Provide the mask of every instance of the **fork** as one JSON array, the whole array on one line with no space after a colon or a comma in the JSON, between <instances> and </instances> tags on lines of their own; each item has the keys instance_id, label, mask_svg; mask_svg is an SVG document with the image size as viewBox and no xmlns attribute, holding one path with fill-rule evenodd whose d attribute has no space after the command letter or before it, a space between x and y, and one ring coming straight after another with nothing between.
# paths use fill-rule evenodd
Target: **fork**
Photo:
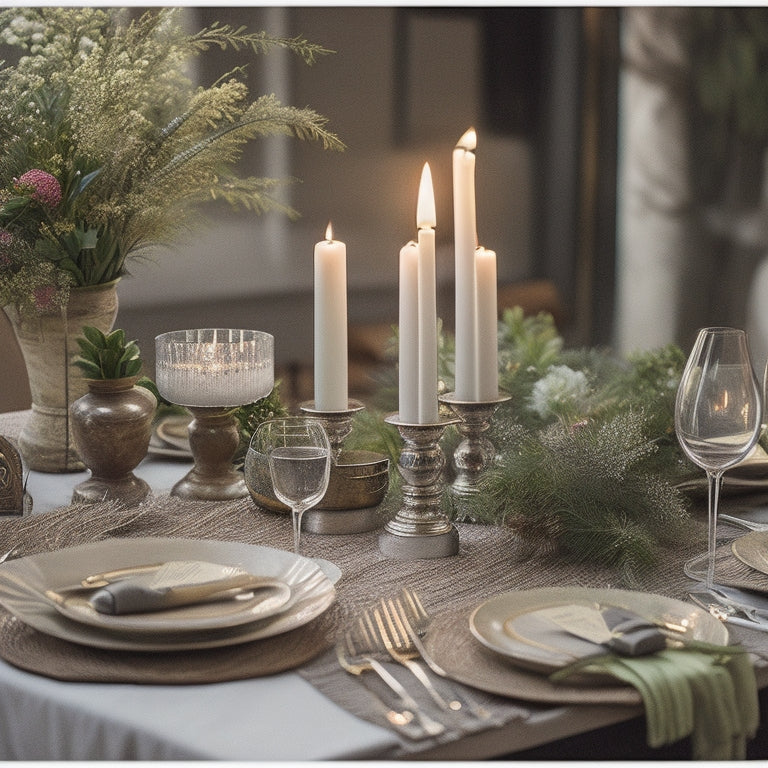
<instances>
[{"instance_id":1,"label":"fork","mask_svg":"<svg viewBox=\"0 0 768 768\"><path fill-rule=\"evenodd\" d=\"M727 523L753 531L768 531L768 523L753 521L722 513L718 513L718 520Z\"/></svg>"},{"instance_id":2,"label":"fork","mask_svg":"<svg viewBox=\"0 0 768 768\"><path fill-rule=\"evenodd\" d=\"M434 659L427 651L419 635L424 633L431 619L416 592L408 588L403 588L399 596L394 599L394 613L399 619L414 648L419 654L422 659L435 674L446 679L450 679L449 675ZM463 698L470 712L480 719L489 719L493 714L479 704L469 695L463 692L460 697L454 692L454 698L459 698Z\"/></svg>"},{"instance_id":3,"label":"fork","mask_svg":"<svg viewBox=\"0 0 768 768\"><path fill-rule=\"evenodd\" d=\"M343 638L343 646L341 641L337 643L336 648L337 657L341 666L349 673L360 677L366 671L375 671L381 679L399 698L405 709L403 713L395 713L396 720L403 719L400 725L408 723L410 719L415 718L425 733L430 736L435 736L445 732L445 726L431 718L422 711L418 704L397 679L379 662L374 658L359 652L355 646L351 635L348 631ZM393 722L391 717L388 713L388 719Z\"/></svg>"},{"instance_id":4,"label":"fork","mask_svg":"<svg viewBox=\"0 0 768 768\"><path fill-rule=\"evenodd\" d=\"M438 706L445 711L457 711L461 709L461 702L455 699L449 702L439 693L427 675L425 671L414 659L418 658L419 654L409 642L404 632L402 638L399 633L394 620L394 607L391 613L385 600L381 599L381 612L377 607L372 611L377 631L374 636L378 641L377 645L382 648L394 660L410 670L414 677L421 683Z\"/></svg>"}]
</instances>

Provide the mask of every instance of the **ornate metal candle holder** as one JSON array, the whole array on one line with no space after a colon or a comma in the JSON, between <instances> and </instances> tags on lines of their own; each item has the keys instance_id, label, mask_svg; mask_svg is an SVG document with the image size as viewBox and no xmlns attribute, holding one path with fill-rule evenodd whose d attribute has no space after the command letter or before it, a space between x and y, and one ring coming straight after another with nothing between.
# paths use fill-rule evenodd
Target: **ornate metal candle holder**
<instances>
[{"instance_id":1,"label":"ornate metal candle holder","mask_svg":"<svg viewBox=\"0 0 768 768\"><path fill-rule=\"evenodd\" d=\"M324 534L344 534L368 531L380 527L382 522L377 507L386 494L389 483L389 460L384 455L369 451L343 451L343 443L352 430L353 417L366 407L361 401L350 399L346 410L328 411L316 409L314 401L303 402L299 407L303 413L321 421L326 429L331 446L332 462L328 489L322 500L314 507L304 512L304 528L310 532Z\"/></svg>"},{"instance_id":2,"label":"ornate metal candle holder","mask_svg":"<svg viewBox=\"0 0 768 768\"><path fill-rule=\"evenodd\" d=\"M239 430L233 411L235 407L256 401L268 395L274 385L273 360L273 336L260 331L232 329L199 329L169 332L156 337L156 381L159 391L168 401L188 407L194 418L189 427L190 446L195 463L193 469L172 488L172 495L207 500L224 500L248 496L248 491L242 475L233 468L232 460L239 444Z\"/></svg>"},{"instance_id":3,"label":"ornate metal candle holder","mask_svg":"<svg viewBox=\"0 0 768 768\"><path fill-rule=\"evenodd\" d=\"M385 556L402 559L439 558L457 554L459 546L458 532L441 508L443 485L441 477L446 460L438 441L446 427L459 422L459 418L443 418L433 424L416 424L400 422L399 413L386 418L386 422L396 426L404 442L398 465L398 469L404 481L402 488L403 498L402 506L394 518L387 523L379 539L380 550Z\"/></svg>"},{"instance_id":4,"label":"ornate metal candle holder","mask_svg":"<svg viewBox=\"0 0 768 768\"><path fill-rule=\"evenodd\" d=\"M320 420L323 424L327 433L331 447L333 462L337 460L342 449L343 443L352 430L352 420L354 415L365 409L364 404L357 400L349 399L347 410L331 411L317 410L314 401L307 401L299 405L300 410L306 415Z\"/></svg>"},{"instance_id":5,"label":"ornate metal candle holder","mask_svg":"<svg viewBox=\"0 0 768 768\"><path fill-rule=\"evenodd\" d=\"M494 447L484 434L490 427L494 413L499 406L510 399L510 395L502 394L492 400L477 402L457 400L454 393L448 393L439 397L440 402L450 407L460 419L457 428L463 438L454 452L454 466L457 473L450 489L456 508L455 518L459 521L472 521L467 502L478 493L478 482L482 473L495 454Z\"/></svg>"}]
</instances>

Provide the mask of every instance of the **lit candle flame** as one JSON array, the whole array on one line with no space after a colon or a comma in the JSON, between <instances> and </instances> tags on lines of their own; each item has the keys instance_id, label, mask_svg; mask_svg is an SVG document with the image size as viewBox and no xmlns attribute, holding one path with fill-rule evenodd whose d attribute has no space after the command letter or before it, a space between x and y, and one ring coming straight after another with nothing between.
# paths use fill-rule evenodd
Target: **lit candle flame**
<instances>
[{"instance_id":1,"label":"lit candle flame","mask_svg":"<svg viewBox=\"0 0 768 768\"><path fill-rule=\"evenodd\" d=\"M469 128L462 136L459 140L456 146L457 149L463 149L467 151L475 151L477 144L477 136L474 128Z\"/></svg>"},{"instance_id":2,"label":"lit candle flame","mask_svg":"<svg viewBox=\"0 0 768 768\"><path fill-rule=\"evenodd\" d=\"M713 407L715 412L725 411L728 409L729 401L729 395L728 390L724 390L721 394L720 400L714 403Z\"/></svg>"},{"instance_id":3,"label":"lit candle flame","mask_svg":"<svg viewBox=\"0 0 768 768\"><path fill-rule=\"evenodd\" d=\"M425 163L422 172L418 195L417 212L417 228L434 228L436 224L435 199L431 171L428 163Z\"/></svg>"},{"instance_id":4,"label":"lit candle flame","mask_svg":"<svg viewBox=\"0 0 768 768\"><path fill-rule=\"evenodd\" d=\"M331 242L333 239L333 234L332 225L330 221L329 222L326 231L325 235L326 241Z\"/></svg>"}]
</instances>

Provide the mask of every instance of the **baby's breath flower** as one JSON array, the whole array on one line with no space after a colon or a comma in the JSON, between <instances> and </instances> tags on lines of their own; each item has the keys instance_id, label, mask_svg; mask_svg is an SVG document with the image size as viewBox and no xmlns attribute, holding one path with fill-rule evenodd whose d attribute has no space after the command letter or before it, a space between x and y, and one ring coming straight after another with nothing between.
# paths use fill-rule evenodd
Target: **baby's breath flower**
<instances>
[{"instance_id":1,"label":"baby's breath flower","mask_svg":"<svg viewBox=\"0 0 768 768\"><path fill-rule=\"evenodd\" d=\"M189 61L209 49L251 50L257 54L277 45L288 47L309 61L325 50L301 40L285 41L221 24L188 34L181 7L150 10L132 19L124 10L43 6L0 10L0 42L17 48L21 54L14 66L0 61L0 227L14 235L13 248L0 245L11 264L0 270L0 306L12 302L36 312L60 299L67 284L90 285L111 281L125 273L125 260L136 250L168 241L178 232L197 223L196 204L215 197L260 213L278 204L269 197L270 185L260 178L240 180L233 170L245 145L259 136L287 132L340 150L341 142L325 128L325 120L310 110L287 107L266 96L249 105L243 82L201 88L191 81Z\"/></svg>"}]
</instances>

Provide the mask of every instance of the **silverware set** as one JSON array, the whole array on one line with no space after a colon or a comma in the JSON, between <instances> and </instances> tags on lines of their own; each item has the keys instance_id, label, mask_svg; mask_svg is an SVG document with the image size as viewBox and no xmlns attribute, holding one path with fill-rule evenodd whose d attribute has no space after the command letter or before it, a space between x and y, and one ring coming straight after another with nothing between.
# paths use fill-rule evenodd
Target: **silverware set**
<instances>
[{"instance_id":1,"label":"silverware set","mask_svg":"<svg viewBox=\"0 0 768 768\"><path fill-rule=\"evenodd\" d=\"M768 597L760 593L714 584L708 590L704 587L689 591L689 597L696 604L706 610L721 621L764 631L768 631ZM719 521L751 531L768 531L768 523L751 520L737 516L721 513L717 516ZM688 566L686 572L693 577Z\"/></svg>"},{"instance_id":2,"label":"silverware set","mask_svg":"<svg viewBox=\"0 0 768 768\"><path fill-rule=\"evenodd\" d=\"M447 682L448 675L429 655L420 638L429 625L429 616L416 593L405 588L395 598L383 598L362 612L347 627L336 646L337 656L342 667L351 674L359 676L368 671L374 672L396 696L400 705L399 711L391 708L380 700L389 722L395 725L407 724L412 732L414 723L420 727L421 735L436 736L446 730L446 725L427 714L414 696L386 667L386 663L394 663L408 670L414 681L443 715L443 719L449 719L460 713L479 720L487 720L491 714L463 691ZM441 692L430 677L430 673L444 679L440 684Z\"/></svg>"}]
</instances>

